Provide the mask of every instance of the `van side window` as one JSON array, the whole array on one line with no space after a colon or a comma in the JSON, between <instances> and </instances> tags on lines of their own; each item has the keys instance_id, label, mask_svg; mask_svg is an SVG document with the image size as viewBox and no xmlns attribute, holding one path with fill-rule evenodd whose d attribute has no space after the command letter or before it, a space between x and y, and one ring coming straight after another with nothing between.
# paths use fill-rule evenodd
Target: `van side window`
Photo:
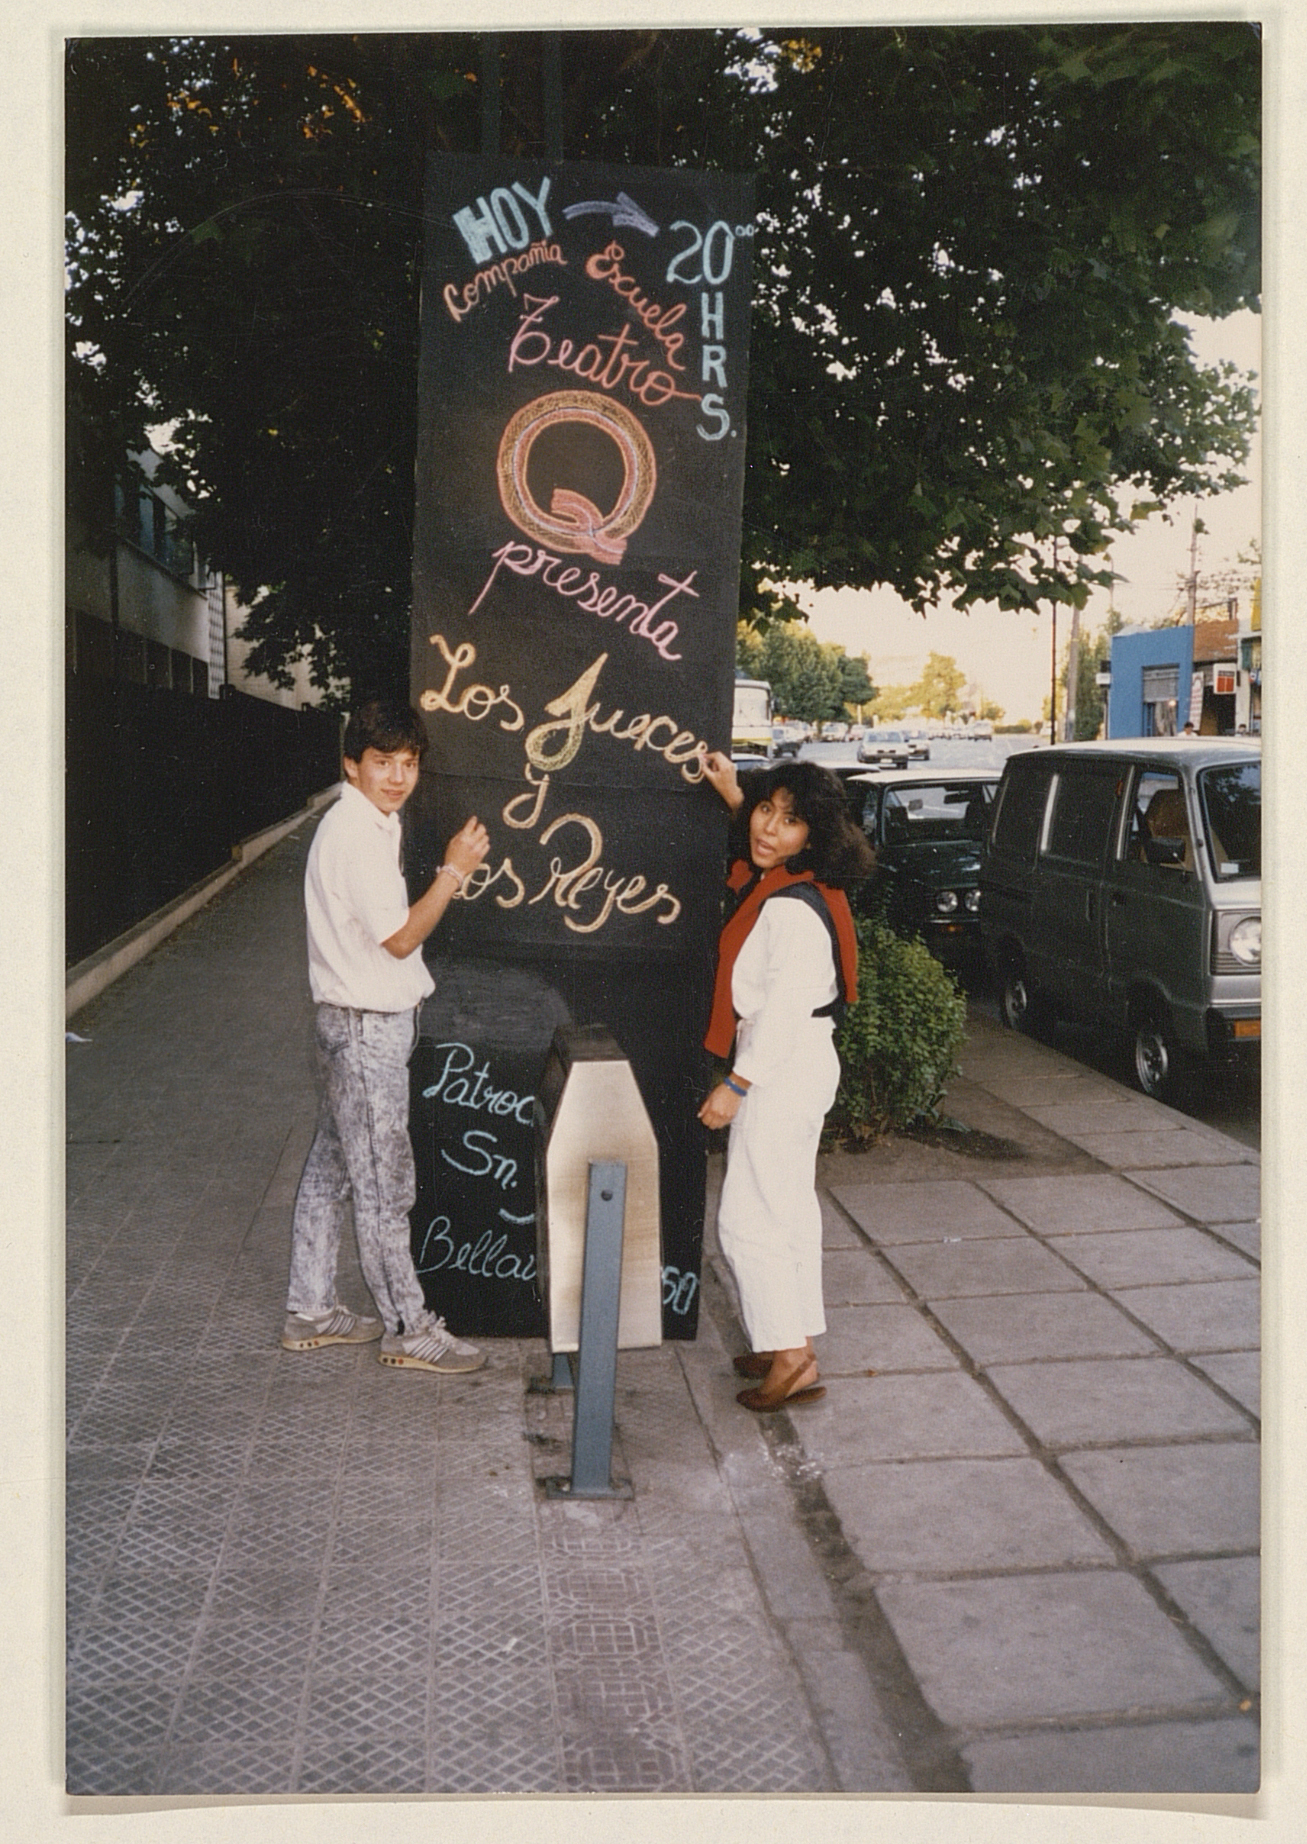
<instances>
[{"instance_id":1,"label":"van side window","mask_svg":"<svg viewBox=\"0 0 1307 1844\"><path fill-rule=\"evenodd\" d=\"M1174 773L1144 770L1139 773L1135 788L1125 855L1128 860L1171 871L1191 868L1193 863L1193 844L1185 795L1179 776Z\"/></svg>"},{"instance_id":2,"label":"van side window","mask_svg":"<svg viewBox=\"0 0 1307 1844\"><path fill-rule=\"evenodd\" d=\"M1118 774L1114 768L1106 770L1086 764L1066 763L1059 774L1046 850L1047 854L1087 866L1099 866L1104 858L1112 816L1115 808Z\"/></svg>"},{"instance_id":3,"label":"van side window","mask_svg":"<svg viewBox=\"0 0 1307 1844\"><path fill-rule=\"evenodd\" d=\"M1009 772L1002 795L994 827L992 843L995 851L1030 862L1033 858L1042 823L1049 782L1048 771Z\"/></svg>"}]
</instances>

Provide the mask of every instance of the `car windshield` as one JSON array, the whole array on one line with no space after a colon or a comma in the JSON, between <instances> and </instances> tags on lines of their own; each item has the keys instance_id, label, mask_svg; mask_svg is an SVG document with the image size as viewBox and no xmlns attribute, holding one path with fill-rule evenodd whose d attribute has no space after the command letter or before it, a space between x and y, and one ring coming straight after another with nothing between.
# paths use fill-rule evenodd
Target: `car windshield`
<instances>
[{"instance_id":1,"label":"car windshield","mask_svg":"<svg viewBox=\"0 0 1307 1844\"><path fill-rule=\"evenodd\" d=\"M982 839L995 789L995 782L938 782L885 790L881 816L881 838L886 845L898 842L937 842Z\"/></svg>"},{"instance_id":2,"label":"car windshield","mask_svg":"<svg viewBox=\"0 0 1307 1844\"><path fill-rule=\"evenodd\" d=\"M1260 760L1227 764L1200 771L1198 779L1203 817L1213 876L1219 880L1260 877Z\"/></svg>"}]
</instances>

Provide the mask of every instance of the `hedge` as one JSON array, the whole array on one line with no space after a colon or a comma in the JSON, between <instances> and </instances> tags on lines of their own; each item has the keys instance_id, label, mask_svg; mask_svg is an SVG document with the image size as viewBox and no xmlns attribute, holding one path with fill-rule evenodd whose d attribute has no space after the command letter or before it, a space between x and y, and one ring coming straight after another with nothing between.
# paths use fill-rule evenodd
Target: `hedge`
<instances>
[{"instance_id":1,"label":"hedge","mask_svg":"<svg viewBox=\"0 0 1307 1844\"><path fill-rule=\"evenodd\" d=\"M827 1143L865 1145L895 1130L903 1130L936 1115L948 1083L957 1070L956 1059L965 1034L966 1001L953 979L920 941L900 938L875 916L856 917L859 946L859 998L846 1014L836 1038L842 1066L841 1082L826 1126Z\"/></svg>"}]
</instances>

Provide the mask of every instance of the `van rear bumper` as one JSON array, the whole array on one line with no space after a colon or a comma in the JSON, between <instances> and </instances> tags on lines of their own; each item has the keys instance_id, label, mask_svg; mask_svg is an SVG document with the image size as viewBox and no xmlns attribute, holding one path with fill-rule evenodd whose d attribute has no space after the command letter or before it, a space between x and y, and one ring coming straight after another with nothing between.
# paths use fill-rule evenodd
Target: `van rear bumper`
<instances>
[{"instance_id":1,"label":"van rear bumper","mask_svg":"<svg viewBox=\"0 0 1307 1844\"><path fill-rule=\"evenodd\" d=\"M1209 1056L1218 1061L1243 1061L1256 1059L1260 1055L1261 1023L1260 1005L1239 1005L1218 1010L1209 1009L1206 1015L1206 1032Z\"/></svg>"}]
</instances>

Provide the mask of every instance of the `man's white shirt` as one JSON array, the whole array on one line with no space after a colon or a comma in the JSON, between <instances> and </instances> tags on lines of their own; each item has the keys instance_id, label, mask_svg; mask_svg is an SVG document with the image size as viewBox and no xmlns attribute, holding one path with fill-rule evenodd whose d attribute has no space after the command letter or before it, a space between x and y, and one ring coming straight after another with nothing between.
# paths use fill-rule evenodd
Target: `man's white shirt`
<instances>
[{"instance_id":1,"label":"man's white shirt","mask_svg":"<svg viewBox=\"0 0 1307 1844\"><path fill-rule=\"evenodd\" d=\"M397 1012L413 1008L435 988L420 948L399 960L380 945L406 924L410 906L399 861L401 834L399 814L384 814L350 783L345 783L340 800L322 817L310 848L305 877L305 893L310 984L314 1001L361 1010Z\"/></svg>"}]
</instances>

